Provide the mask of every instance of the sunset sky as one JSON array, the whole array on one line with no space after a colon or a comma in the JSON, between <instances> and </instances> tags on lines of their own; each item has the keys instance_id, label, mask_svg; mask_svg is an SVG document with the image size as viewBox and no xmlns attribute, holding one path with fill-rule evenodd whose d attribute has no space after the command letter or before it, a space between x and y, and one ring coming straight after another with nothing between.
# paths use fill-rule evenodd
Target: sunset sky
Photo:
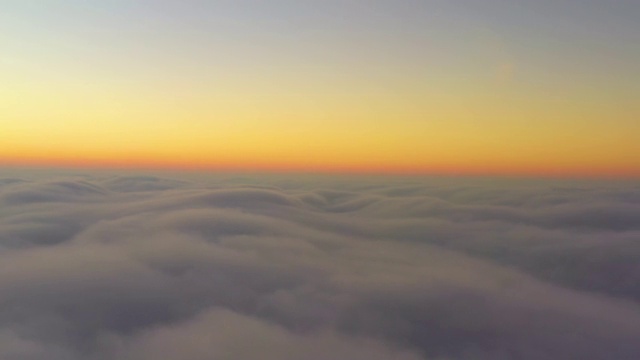
<instances>
[{"instance_id":1,"label":"sunset sky","mask_svg":"<svg viewBox=\"0 0 640 360\"><path fill-rule=\"evenodd\" d=\"M233 1L161 0L49 1L1 0L0 9L0 164L21 165L291 171L640 177L640 2L636 0L411 0Z\"/></svg>"}]
</instances>

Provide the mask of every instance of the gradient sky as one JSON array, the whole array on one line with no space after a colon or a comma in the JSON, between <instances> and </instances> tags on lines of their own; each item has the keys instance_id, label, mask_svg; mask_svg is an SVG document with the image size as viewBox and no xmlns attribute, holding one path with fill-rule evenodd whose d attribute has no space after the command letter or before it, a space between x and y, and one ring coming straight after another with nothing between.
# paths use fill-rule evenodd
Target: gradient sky
<instances>
[{"instance_id":1,"label":"gradient sky","mask_svg":"<svg viewBox=\"0 0 640 360\"><path fill-rule=\"evenodd\" d=\"M640 3L636 0L458 0L399 0L237 1L155 0L55 1L1 0L0 9L0 164L202 168L249 170L355 171L432 173L640 176Z\"/></svg>"}]
</instances>

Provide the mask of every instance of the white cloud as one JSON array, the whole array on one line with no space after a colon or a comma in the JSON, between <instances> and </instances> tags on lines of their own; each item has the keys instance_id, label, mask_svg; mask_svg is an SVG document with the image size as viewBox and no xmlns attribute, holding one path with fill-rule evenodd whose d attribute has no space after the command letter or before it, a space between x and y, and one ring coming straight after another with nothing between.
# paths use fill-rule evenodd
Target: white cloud
<instances>
[{"instance_id":1,"label":"white cloud","mask_svg":"<svg viewBox=\"0 0 640 360\"><path fill-rule=\"evenodd\" d=\"M482 181L400 180L304 178L196 178L175 180L156 177L110 177L100 173L56 179L25 176L23 181L0 181L0 359L141 360L161 357L187 359L361 359L635 359L640 352L640 286L640 245L640 189L629 184L522 182L496 184Z\"/></svg>"}]
</instances>

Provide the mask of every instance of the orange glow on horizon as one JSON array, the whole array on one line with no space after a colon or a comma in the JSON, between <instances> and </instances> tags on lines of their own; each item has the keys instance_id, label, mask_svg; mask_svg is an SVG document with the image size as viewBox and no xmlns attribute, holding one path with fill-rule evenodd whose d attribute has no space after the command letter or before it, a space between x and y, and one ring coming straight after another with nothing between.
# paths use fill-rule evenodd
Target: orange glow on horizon
<instances>
[{"instance_id":1,"label":"orange glow on horizon","mask_svg":"<svg viewBox=\"0 0 640 360\"><path fill-rule=\"evenodd\" d=\"M584 178L635 179L640 179L640 169L632 169L622 166L587 166L583 165L565 166L555 166L539 164L489 164L485 163L467 164L436 164L403 165L379 163L329 163L317 162L313 163L276 161L265 162L242 160L196 161L135 157L124 159L94 158L30 157L0 158L0 166L23 167L103 169L123 169L182 171L211 171L249 173L305 173L360 175L455 176L494 176L519 177Z\"/></svg>"}]
</instances>

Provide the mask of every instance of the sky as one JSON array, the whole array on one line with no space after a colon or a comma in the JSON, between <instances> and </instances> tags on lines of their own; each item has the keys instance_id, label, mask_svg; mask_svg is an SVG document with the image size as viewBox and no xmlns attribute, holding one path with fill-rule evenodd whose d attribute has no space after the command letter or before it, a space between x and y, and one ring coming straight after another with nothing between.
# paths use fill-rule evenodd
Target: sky
<instances>
[{"instance_id":1,"label":"sky","mask_svg":"<svg viewBox=\"0 0 640 360\"><path fill-rule=\"evenodd\" d=\"M634 0L516 0L292 1L153 1L149 0L61 1L1 0L0 9L0 164L15 165L334 172L420 173L514 175L640 177L640 81L640 3Z\"/></svg>"}]
</instances>

